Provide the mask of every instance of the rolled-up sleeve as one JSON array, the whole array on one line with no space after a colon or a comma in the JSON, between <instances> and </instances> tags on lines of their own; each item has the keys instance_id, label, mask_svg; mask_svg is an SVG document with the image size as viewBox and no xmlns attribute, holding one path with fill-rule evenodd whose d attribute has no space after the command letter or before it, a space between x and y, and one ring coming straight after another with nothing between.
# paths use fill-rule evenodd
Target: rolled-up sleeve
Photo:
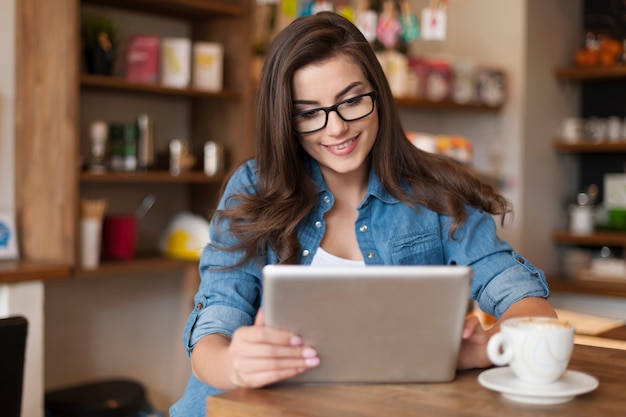
<instances>
[{"instance_id":1,"label":"rolled-up sleeve","mask_svg":"<svg viewBox=\"0 0 626 417\"><path fill-rule=\"evenodd\" d=\"M509 244L498 237L493 217L487 213L468 207L468 218L453 237L447 237L446 254L449 263L472 266L473 271L472 288L471 292L472 298L476 300L483 311L498 318L513 304L521 299L528 297L549 297L549 291L544 273L533 265L519 253L513 250Z\"/></svg>"},{"instance_id":2,"label":"rolled-up sleeve","mask_svg":"<svg viewBox=\"0 0 626 417\"><path fill-rule=\"evenodd\" d=\"M206 335L218 333L231 337L236 329L242 326L251 325L261 302L262 291L261 267L252 260L237 268L230 268L243 255L243 251L228 251L220 249L228 247L235 243L233 236L229 232L227 222L218 222L213 218L210 228L210 242L204 249L199 263L200 285L194 297L194 307L188 318L183 335L184 343L189 355L198 341ZM246 164L233 175L218 206L218 210L228 204L230 195L244 190L253 185L253 171L250 164Z\"/></svg>"}]
</instances>

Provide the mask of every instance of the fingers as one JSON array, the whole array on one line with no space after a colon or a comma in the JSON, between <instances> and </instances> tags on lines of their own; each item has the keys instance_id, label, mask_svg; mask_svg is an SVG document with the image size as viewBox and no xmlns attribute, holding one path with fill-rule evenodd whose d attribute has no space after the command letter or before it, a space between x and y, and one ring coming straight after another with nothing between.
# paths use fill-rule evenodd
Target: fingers
<instances>
[{"instance_id":1,"label":"fingers","mask_svg":"<svg viewBox=\"0 0 626 417\"><path fill-rule=\"evenodd\" d=\"M263 326L264 324L264 316L262 307L259 309L255 318L254 325L257 326Z\"/></svg>"},{"instance_id":2,"label":"fingers","mask_svg":"<svg viewBox=\"0 0 626 417\"><path fill-rule=\"evenodd\" d=\"M473 315L471 315L466 318L462 334L462 339L466 340L470 338L476 331L477 328L480 324L479 318Z\"/></svg>"},{"instance_id":3,"label":"fingers","mask_svg":"<svg viewBox=\"0 0 626 417\"><path fill-rule=\"evenodd\" d=\"M304 368L285 368L287 369L263 371L253 373L239 374L235 385L247 388L257 388L269 385L273 383L297 376L305 370Z\"/></svg>"},{"instance_id":4,"label":"fingers","mask_svg":"<svg viewBox=\"0 0 626 417\"><path fill-rule=\"evenodd\" d=\"M244 326L235 331L229 349L229 353L235 373L231 376L231 380L235 385L243 387L258 387L277 382L281 380L295 376L311 368L319 365L320 361L315 350L311 347L303 344L302 338L290 332L263 326L263 313L260 309L255 318L254 326Z\"/></svg>"}]
</instances>

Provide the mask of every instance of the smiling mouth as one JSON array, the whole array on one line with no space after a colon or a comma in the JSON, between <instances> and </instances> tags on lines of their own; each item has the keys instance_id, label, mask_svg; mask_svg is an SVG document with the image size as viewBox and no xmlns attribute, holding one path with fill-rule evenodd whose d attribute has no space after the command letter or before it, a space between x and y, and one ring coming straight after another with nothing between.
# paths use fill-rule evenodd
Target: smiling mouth
<instances>
[{"instance_id":1,"label":"smiling mouth","mask_svg":"<svg viewBox=\"0 0 626 417\"><path fill-rule=\"evenodd\" d=\"M326 147L336 150L341 150L346 148L350 146L356 139L357 138L353 138L345 142L341 143L337 145L322 145Z\"/></svg>"}]
</instances>

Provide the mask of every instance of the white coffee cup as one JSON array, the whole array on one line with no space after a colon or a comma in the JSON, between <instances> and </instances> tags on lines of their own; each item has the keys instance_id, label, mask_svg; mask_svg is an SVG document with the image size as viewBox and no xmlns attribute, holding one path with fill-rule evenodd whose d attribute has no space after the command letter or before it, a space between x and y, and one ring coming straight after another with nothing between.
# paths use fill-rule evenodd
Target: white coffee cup
<instances>
[{"instance_id":1,"label":"white coffee cup","mask_svg":"<svg viewBox=\"0 0 626 417\"><path fill-rule=\"evenodd\" d=\"M520 317L506 320L500 324L500 331L491 337L487 346L487 353L490 360L496 365L509 365L514 374L521 380L529 383L548 384L558 380L566 370L570 359L574 344L574 326L570 323L559 319L544 317Z\"/></svg>"}]
</instances>

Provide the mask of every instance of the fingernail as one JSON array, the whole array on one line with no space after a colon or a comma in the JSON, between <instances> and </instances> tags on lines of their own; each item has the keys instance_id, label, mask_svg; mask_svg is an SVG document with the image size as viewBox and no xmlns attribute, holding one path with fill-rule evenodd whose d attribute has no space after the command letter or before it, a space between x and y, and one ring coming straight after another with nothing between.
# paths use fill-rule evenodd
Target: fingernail
<instances>
[{"instance_id":1,"label":"fingernail","mask_svg":"<svg viewBox=\"0 0 626 417\"><path fill-rule=\"evenodd\" d=\"M298 346L302 344L302 340L301 337L297 336L292 336L290 340L290 345L293 346Z\"/></svg>"},{"instance_id":2,"label":"fingernail","mask_svg":"<svg viewBox=\"0 0 626 417\"><path fill-rule=\"evenodd\" d=\"M302 357L307 358L313 358L317 356L317 352L312 348L306 347L308 348L303 349L302 352Z\"/></svg>"},{"instance_id":3,"label":"fingernail","mask_svg":"<svg viewBox=\"0 0 626 417\"><path fill-rule=\"evenodd\" d=\"M320 361L321 360L317 357L313 357L315 358L309 358L305 359L305 364L309 367L311 367L319 365Z\"/></svg>"}]
</instances>

